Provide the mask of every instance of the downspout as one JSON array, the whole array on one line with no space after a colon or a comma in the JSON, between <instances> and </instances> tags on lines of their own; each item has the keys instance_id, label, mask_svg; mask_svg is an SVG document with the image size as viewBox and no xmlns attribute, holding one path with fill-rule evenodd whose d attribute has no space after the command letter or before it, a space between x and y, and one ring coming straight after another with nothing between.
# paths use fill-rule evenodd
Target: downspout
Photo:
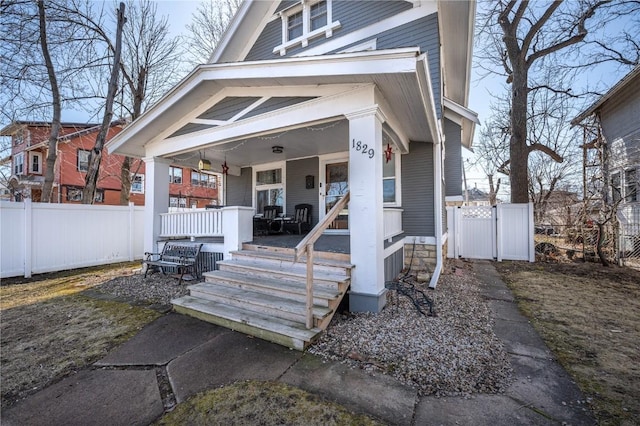
<instances>
[{"instance_id":1,"label":"downspout","mask_svg":"<svg viewBox=\"0 0 640 426\"><path fill-rule=\"evenodd\" d=\"M442 232L443 227L442 218L442 158L441 143L434 143L434 157L433 155L435 177L434 182L434 197L435 227L436 255L436 265L430 280L429 288L435 289L441 273L443 265L443 258L442 247L443 243Z\"/></svg>"}]
</instances>

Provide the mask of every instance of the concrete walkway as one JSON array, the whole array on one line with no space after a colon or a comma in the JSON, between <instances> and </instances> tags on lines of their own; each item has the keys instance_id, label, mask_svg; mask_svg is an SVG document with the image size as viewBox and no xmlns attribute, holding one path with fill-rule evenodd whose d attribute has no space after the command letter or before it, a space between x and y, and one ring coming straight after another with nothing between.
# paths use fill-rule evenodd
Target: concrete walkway
<instances>
[{"instance_id":1,"label":"concrete walkway","mask_svg":"<svg viewBox=\"0 0 640 426\"><path fill-rule=\"evenodd\" d=\"M2 425L147 425L162 415L165 407L178 403L203 390L216 388L240 380L251 379L281 381L337 402L356 412L369 414L389 424L412 425L506 425L525 424L540 425L555 424L588 425L595 423L583 403L584 398L566 373L554 360L543 342L528 322L518 311L511 294L490 262L473 262L473 269L483 284L483 294L487 298L496 318L495 333L505 342L515 374L515 381L503 395L480 394L469 398L453 398L418 397L417 392L384 375L375 375L351 369L337 362L325 362L312 355L295 351L178 314L167 314L150 324L128 341L89 368L71 376L29 397L2 413Z\"/></svg>"}]
</instances>

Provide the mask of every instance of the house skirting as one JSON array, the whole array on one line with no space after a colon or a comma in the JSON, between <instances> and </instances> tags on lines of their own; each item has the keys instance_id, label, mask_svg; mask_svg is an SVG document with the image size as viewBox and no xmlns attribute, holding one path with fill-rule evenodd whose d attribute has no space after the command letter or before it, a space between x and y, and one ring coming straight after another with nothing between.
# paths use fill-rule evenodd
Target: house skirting
<instances>
[{"instance_id":1,"label":"house skirting","mask_svg":"<svg viewBox=\"0 0 640 426\"><path fill-rule=\"evenodd\" d=\"M404 268L409 269L418 276L418 279L422 281L428 281L436 266L437 251L435 244L427 244L411 243L404 245Z\"/></svg>"}]
</instances>

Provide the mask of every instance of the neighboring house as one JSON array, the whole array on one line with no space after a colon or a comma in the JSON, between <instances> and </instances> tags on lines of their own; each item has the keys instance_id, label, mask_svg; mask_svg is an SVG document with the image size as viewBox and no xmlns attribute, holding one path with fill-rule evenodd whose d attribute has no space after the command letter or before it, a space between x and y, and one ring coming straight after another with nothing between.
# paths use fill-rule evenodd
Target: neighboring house
<instances>
[{"instance_id":1,"label":"neighboring house","mask_svg":"<svg viewBox=\"0 0 640 426\"><path fill-rule=\"evenodd\" d=\"M609 202L618 206L618 217L623 224L629 224L640 225L640 66L636 66L633 70L612 87L609 91L572 121L574 125L582 123L595 122L605 150L604 157L608 161L602 165L602 169L605 173L605 180L611 189L609 195Z\"/></svg>"},{"instance_id":2,"label":"neighboring house","mask_svg":"<svg viewBox=\"0 0 640 426\"><path fill-rule=\"evenodd\" d=\"M473 188L469 189L465 195L465 206L489 206L491 205L488 193L481 190L475 185Z\"/></svg>"},{"instance_id":3,"label":"neighboring house","mask_svg":"<svg viewBox=\"0 0 640 426\"><path fill-rule=\"evenodd\" d=\"M157 201L146 203L145 250L153 252L161 233L160 214L169 190L165 177L171 159L196 164L199 158L209 159L217 171L225 171L225 205L248 206L261 214L265 205L280 205L285 215L293 215L295 204L311 204L313 226L323 221L329 209L350 190L348 208L324 233L349 235L351 272L350 310L379 312L386 303L385 282L392 279L413 259L413 266L427 263L434 287L440 274L447 235L444 204L447 197L462 197L462 146L470 147L477 116L467 108L470 87L475 1L244 1L208 64L200 65L152 107L108 143L109 152L143 158L147 167L147 196ZM396 220L390 233L389 219Z\"/></svg>"},{"instance_id":4,"label":"neighboring house","mask_svg":"<svg viewBox=\"0 0 640 426\"><path fill-rule=\"evenodd\" d=\"M0 135L11 137L11 160L12 174L8 182L13 192L15 201L29 198L35 201L41 201L42 189L51 123L44 122L17 121L0 130ZM81 203L90 153L100 127L96 124L62 123L57 149L57 158L51 202L64 203ZM173 165L168 174L171 181L169 202L172 207L204 207L218 202L218 178L215 174L204 173L177 165ZM98 181L95 203L110 205L119 205L121 189L121 167L124 157L103 152ZM129 201L137 205L145 205L145 163L139 159L135 159L130 167L132 174L132 184ZM107 141L122 130L123 122L113 122L107 134Z\"/></svg>"}]
</instances>

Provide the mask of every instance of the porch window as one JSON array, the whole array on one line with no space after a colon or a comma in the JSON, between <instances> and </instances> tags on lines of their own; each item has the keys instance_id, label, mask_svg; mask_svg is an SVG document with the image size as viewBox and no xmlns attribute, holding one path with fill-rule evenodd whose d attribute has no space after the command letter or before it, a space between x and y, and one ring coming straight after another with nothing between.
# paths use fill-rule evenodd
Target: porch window
<instances>
[{"instance_id":1,"label":"porch window","mask_svg":"<svg viewBox=\"0 0 640 426\"><path fill-rule=\"evenodd\" d=\"M131 188L131 193L145 194L144 193L144 175L142 174L136 174L132 176L131 183L132 181Z\"/></svg>"},{"instance_id":2,"label":"porch window","mask_svg":"<svg viewBox=\"0 0 640 426\"><path fill-rule=\"evenodd\" d=\"M82 172L86 172L88 170L89 160L90 151L81 149L78 149L77 154L77 170Z\"/></svg>"},{"instance_id":3,"label":"porch window","mask_svg":"<svg viewBox=\"0 0 640 426\"><path fill-rule=\"evenodd\" d=\"M170 183L177 184L182 184L182 168L174 167L171 166L169 169L169 179Z\"/></svg>"},{"instance_id":4,"label":"porch window","mask_svg":"<svg viewBox=\"0 0 640 426\"><path fill-rule=\"evenodd\" d=\"M217 179L215 175L214 175L192 171L191 174L191 185L196 186L200 186L215 189L217 186Z\"/></svg>"},{"instance_id":5,"label":"porch window","mask_svg":"<svg viewBox=\"0 0 640 426\"><path fill-rule=\"evenodd\" d=\"M282 181L282 168L273 168L275 169L264 170L256 172L256 212L263 212L266 205L273 205L284 206L284 189Z\"/></svg>"},{"instance_id":6,"label":"porch window","mask_svg":"<svg viewBox=\"0 0 640 426\"><path fill-rule=\"evenodd\" d=\"M637 189L638 185L637 178L636 169L630 169L625 171L625 202L634 202L638 201L638 193Z\"/></svg>"},{"instance_id":7,"label":"porch window","mask_svg":"<svg viewBox=\"0 0 640 426\"><path fill-rule=\"evenodd\" d=\"M612 199L614 203L615 203L621 200L622 196L621 179L621 174L618 172L613 174L612 173L611 182Z\"/></svg>"},{"instance_id":8,"label":"porch window","mask_svg":"<svg viewBox=\"0 0 640 426\"><path fill-rule=\"evenodd\" d=\"M398 205L399 201L398 192L399 194L397 175L397 171L399 168L397 163L399 159L395 153L391 153L388 162L385 155L382 159L383 163L383 202L387 205Z\"/></svg>"},{"instance_id":9,"label":"porch window","mask_svg":"<svg viewBox=\"0 0 640 426\"><path fill-rule=\"evenodd\" d=\"M303 0L284 10L278 13L282 21L282 44L274 48L273 53L278 53L282 56L286 55L287 49L300 45L304 47L308 46L309 40L324 35L327 39L333 35L333 30L340 27L340 21L332 21L332 0Z\"/></svg>"},{"instance_id":10,"label":"porch window","mask_svg":"<svg viewBox=\"0 0 640 426\"><path fill-rule=\"evenodd\" d=\"M34 152L32 154L31 152L30 172L36 174L41 174L42 172L42 153Z\"/></svg>"},{"instance_id":11,"label":"porch window","mask_svg":"<svg viewBox=\"0 0 640 426\"><path fill-rule=\"evenodd\" d=\"M19 153L14 156L14 174L17 175L22 175L24 172L24 153Z\"/></svg>"}]
</instances>

